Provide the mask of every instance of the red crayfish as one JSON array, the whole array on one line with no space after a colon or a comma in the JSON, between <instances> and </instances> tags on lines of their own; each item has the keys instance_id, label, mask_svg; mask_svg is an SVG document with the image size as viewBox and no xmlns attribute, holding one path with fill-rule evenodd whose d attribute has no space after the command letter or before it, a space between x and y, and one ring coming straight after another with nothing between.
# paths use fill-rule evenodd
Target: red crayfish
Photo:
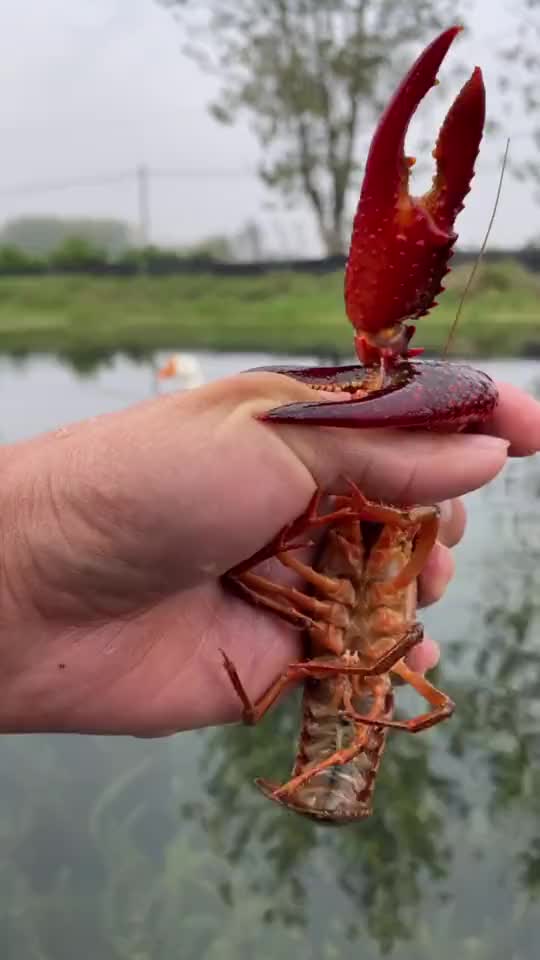
<instances>
[{"instance_id":1,"label":"red crayfish","mask_svg":"<svg viewBox=\"0 0 540 960\"><path fill-rule=\"evenodd\" d=\"M449 697L407 666L404 657L422 637L422 626L416 622L416 580L438 535L438 508L414 506L406 508L368 501L353 483L346 494L327 494L333 503L326 513L321 508L323 493L318 490L305 512L259 552L225 574L225 582L242 596L306 630L307 659L291 664L256 704L251 703L233 663L223 654L225 667L243 706L244 722L256 723L287 687L304 682L302 733L291 779L282 786L258 779L258 787L272 800L323 823L346 823L370 815L374 785L389 728L418 732L450 716L455 707ZM408 191L409 171L414 161L404 154L404 140L412 115L436 79L437 71L460 27L445 30L423 52L406 75L383 114L370 147L345 275L345 308L355 330L355 346L361 365L315 368L265 367L318 387L352 393L348 401L287 404L259 416L266 422L367 428L372 427L460 430L489 418L498 400L495 385L487 375L464 365L415 359L423 351L408 347L416 327L407 321L423 317L435 304L457 236L452 227L470 187L485 120L485 92L480 68L476 68L457 96L440 130L434 153L436 171L431 189L418 199ZM411 684L428 702L430 711L410 720L393 720L392 674ZM253 571L260 562L273 556L302 577L304 589L275 583ZM314 565L302 562L294 551L314 528L325 529Z\"/></svg>"}]
</instances>

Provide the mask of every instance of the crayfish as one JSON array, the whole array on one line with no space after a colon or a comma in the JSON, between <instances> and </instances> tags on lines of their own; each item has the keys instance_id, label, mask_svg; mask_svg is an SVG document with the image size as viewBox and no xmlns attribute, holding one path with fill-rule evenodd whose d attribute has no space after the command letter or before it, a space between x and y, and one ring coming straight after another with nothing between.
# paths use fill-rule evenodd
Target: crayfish
<instances>
[{"instance_id":1,"label":"crayfish","mask_svg":"<svg viewBox=\"0 0 540 960\"><path fill-rule=\"evenodd\" d=\"M233 663L223 654L225 667L243 706L244 722L256 723L286 688L304 682L303 723L292 779L282 785L256 780L263 793L278 803L320 822L344 823L370 816L377 773L389 728L417 733L449 717L455 708L450 698L409 667L403 658L423 636L422 626L416 622L416 582L438 534L438 507L398 506L368 501L352 482L345 493L326 492L332 504L325 513L323 491L317 491L306 510L263 549L225 574L225 583L252 603L259 604L306 631L306 659L290 665L256 704L251 702ZM413 64L383 113L370 146L345 274L345 310L355 329L355 346L360 365L303 369L273 366L265 368L300 380L316 388L347 391L348 400L288 404L258 415L264 422L363 428L382 427L459 431L488 419L498 401L497 389L488 375L464 365L416 359L422 350L408 347L416 328L411 322L434 308L457 236L452 227L471 184L485 121L485 91L480 68L476 68L456 98L442 125L433 154L437 166L431 189L419 199L409 194L409 172L414 160L405 156L404 143L408 125L421 100L436 82L437 72L460 27L451 27L435 39ZM393 718L393 675L410 684L430 704L428 712L402 722ZM304 589L279 584L253 571L260 562L273 557L302 577ZM324 530L314 565L300 561L296 552L311 531Z\"/></svg>"}]
</instances>

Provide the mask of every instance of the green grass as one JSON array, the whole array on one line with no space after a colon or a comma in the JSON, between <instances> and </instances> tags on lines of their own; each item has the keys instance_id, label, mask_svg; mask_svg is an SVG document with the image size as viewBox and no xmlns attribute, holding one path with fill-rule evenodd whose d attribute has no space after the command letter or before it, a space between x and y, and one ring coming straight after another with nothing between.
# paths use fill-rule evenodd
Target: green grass
<instances>
[{"instance_id":1,"label":"green grass","mask_svg":"<svg viewBox=\"0 0 540 960\"><path fill-rule=\"evenodd\" d=\"M206 276L95 278L84 276L56 276L0 279L0 353L52 352L83 359L122 351L136 355L159 349L261 350L292 354L352 354L352 330L344 314L342 273L317 277L278 272L256 278L229 278ZM540 354L540 278L510 263L482 266L468 298L452 350L454 356L518 356L527 353ZM439 306L419 322L415 342L436 353L442 349L470 268L461 267L450 274Z\"/></svg>"}]
</instances>

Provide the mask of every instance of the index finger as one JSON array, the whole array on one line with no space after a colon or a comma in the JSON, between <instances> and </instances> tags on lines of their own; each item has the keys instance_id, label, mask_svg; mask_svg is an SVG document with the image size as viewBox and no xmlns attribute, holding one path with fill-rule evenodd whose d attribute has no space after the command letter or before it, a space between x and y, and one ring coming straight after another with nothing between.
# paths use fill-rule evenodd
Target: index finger
<instances>
[{"instance_id":1,"label":"index finger","mask_svg":"<svg viewBox=\"0 0 540 960\"><path fill-rule=\"evenodd\" d=\"M540 452L540 404L534 397L517 387L504 382L497 384L499 395L499 401L489 422L482 425L478 432L500 437L509 441L510 445L508 452L508 456L521 457L528 456Z\"/></svg>"}]
</instances>

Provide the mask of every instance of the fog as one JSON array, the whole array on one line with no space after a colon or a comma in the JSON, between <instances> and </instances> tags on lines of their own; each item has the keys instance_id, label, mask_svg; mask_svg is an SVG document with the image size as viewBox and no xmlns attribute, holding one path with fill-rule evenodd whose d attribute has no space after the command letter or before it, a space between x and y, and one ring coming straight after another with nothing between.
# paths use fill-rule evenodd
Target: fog
<instances>
[{"instance_id":1,"label":"fog","mask_svg":"<svg viewBox=\"0 0 540 960\"><path fill-rule=\"evenodd\" d=\"M137 223L135 168L142 163L157 172L150 179L151 239L158 243L188 244L210 234L236 232L249 218L263 225L268 246L286 253L295 249L319 253L316 230L306 205L288 212L278 194L268 192L257 178L256 168L261 158L260 148L245 119L229 128L216 123L206 109L217 88L217 80L207 75L181 53L181 31L171 15L152 0L3 0L0 6L0 128L2 136L2 178L0 184L0 220L28 213L68 215L113 216ZM528 120L518 108L511 116L503 113L496 83L499 70L493 52L509 28L503 3L476 0L470 34L457 42L447 59L482 65L487 83L489 118L501 121L501 133L484 141L473 189L459 223L461 244L474 247L481 241L493 207L505 138L511 137L511 158L517 162L530 148ZM490 246L520 245L540 233L540 207L532 205L533 189L507 175ZM446 106L438 101L428 116L430 135L434 136ZM446 102L453 98L457 86L450 82ZM62 189L51 189L57 183L65 184Z\"/></svg>"}]
</instances>

